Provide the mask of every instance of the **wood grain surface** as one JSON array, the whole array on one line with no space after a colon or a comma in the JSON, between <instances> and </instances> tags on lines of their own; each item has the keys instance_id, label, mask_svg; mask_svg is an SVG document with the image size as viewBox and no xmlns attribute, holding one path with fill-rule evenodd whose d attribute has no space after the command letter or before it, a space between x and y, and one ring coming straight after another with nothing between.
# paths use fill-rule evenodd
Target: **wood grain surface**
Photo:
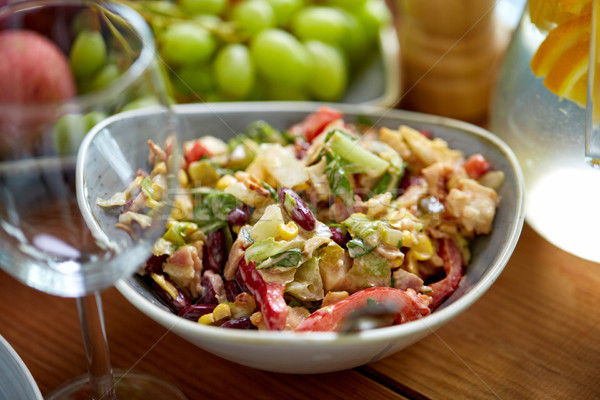
<instances>
[{"instance_id":1,"label":"wood grain surface","mask_svg":"<svg viewBox=\"0 0 600 400\"><path fill-rule=\"evenodd\" d=\"M486 294L469 309L428 337L401 352L378 362L352 370L322 375L290 375L269 373L237 365L210 354L171 333L136 310L114 288L103 292L105 319L113 367L121 369L132 368L157 375L176 384L192 399L415 399L600 399L600 265L579 259L554 247L526 226L513 256L503 273ZM44 395L72 378L86 372L84 354L74 300L49 296L29 288L0 271L0 334L11 344L27 365Z\"/></svg>"}]
</instances>

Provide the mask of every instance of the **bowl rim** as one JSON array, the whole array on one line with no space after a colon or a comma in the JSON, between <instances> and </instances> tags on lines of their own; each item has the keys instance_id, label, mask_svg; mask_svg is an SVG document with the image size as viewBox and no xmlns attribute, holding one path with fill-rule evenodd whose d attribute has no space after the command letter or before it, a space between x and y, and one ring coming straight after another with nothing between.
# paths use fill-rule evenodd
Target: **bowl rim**
<instances>
[{"instance_id":1,"label":"bowl rim","mask_svg":"<svg viewBox=\"0 0 600 400\"><path fill-rule=\"evenodd\" d=\"M496 258L496 262L469 291L449 305L421 319L399 325L344 335L330 332L286 332L228 330L217 327L203 325L187 320L154 305L137 292L124 280L118 281L115 286L128 301L145 314L169 329L188 337L196 336L215 341L232 341L240 343L268 345L287 345L291 344L312 346L316 345L343 346L360 342L382 342L410 336L427 331L431 333L440 326L468 308L484 294L498 277L508 262L515 248L521 233L525 217L524 178L518 161L512 150L499 138L484 128L466 122L444 117L403 110L383 108L379 106L314 102L238 102L234 103L207 103L178 105L173 107L176 113L187 114L200 112L213 113L218 117L218 113L233 113L239 111L260 113L266 110L270 112L313 112L321 105L331 106L346 114L377 116L387 116L401 119L407 122L427 123L465 132L491 143L501 152L511 166L516 185L516 214L512 219L507 233L510 238Z\"/></svg>"},{"instance_id":2,"label":"bowl rim","mask_svg":"<svg viewBox=\"0 0 600 400\"><path fill-rule=\"evenodd\" d=\"M5 383L8 384L8 392L14 394L16 390L19 390L19 399L25 399L28 395L30 400L42 400L43 398L40 390L34 378L24 362L16 351L4 337L0 334L0 363L0 372L4 372L8 368L8 376L5 378L12 378L12 381L5 380ZM1 389L0 394L4 393Z\"/></svg>"}]
</instances>

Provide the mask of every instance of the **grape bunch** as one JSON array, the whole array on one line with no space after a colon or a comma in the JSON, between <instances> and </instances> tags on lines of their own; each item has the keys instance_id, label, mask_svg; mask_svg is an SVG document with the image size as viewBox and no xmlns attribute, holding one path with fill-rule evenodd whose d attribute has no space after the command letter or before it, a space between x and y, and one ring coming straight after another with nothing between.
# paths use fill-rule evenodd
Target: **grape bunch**
<instances>
[{"instance_id":1,"label":"grape bunch","mask_svg":"<svg viewBox=\"0 0 600 400\"><path fill-rule=\"evenodd\" d=\"M119 78L135 60L139 53L139 49L131 49L127 36L131 34L128 30L119 30L112 20L103 19L98 15L91 14L89 10L85 10L71 17L68 29L72 37L71 45L66 52L71 72L75 82L78 96L101 91L107 88ZM63 155L70 155L75 154L81 142L89 130L105 118L115 113L145 106L157 104L158 100L142 87L134 87L125 96L119 97L118 103L106 105L106 109L92 111L88 113L70 112L58 119L53 128L53 143L56 153Z\"/></svg>"},{"instance_id":2,"label":"grape bunch","mask_svg":"<svg viewBox=\"0 0 600 400\"><path fill-rule=\"evenodd\" d=\"M174 1L132 1L128 4L144 16L153 29L156 37L159 54L164 62L175 102L265 100L302 100L337 101L343 96L352 77L378 48L378 33L383 25L390 23L390 14L384 0L178 0Z\"/></svg>"},{"instance_id":3,"label":"grape bunch","mask_svg":"<svg viewBox=\"0 0 600 400\"><path fill-rule=\"evenodd\" d=\"M392 20L384 0L120 0L140 13L152 28L156 37L158 51L169 91L175 103L206 101L279 100L302 100L337 101L343 96L352 77L378 49L378 35L381 28ZM91 29L88 19L94 16L82 14L75 17L70 25L75 37L68 53L69 64L75 80L78 94L95 92L107 87L119 77L130 62L109 52L107 27ZM97 123L110 114L157 103L156 99L141 90L130 95L127 103L114 105L113 109L87 114L67 114L56 123L53 137L54 147L60 155L74 154L86 133Z\"/></svg>"}]
</instances>

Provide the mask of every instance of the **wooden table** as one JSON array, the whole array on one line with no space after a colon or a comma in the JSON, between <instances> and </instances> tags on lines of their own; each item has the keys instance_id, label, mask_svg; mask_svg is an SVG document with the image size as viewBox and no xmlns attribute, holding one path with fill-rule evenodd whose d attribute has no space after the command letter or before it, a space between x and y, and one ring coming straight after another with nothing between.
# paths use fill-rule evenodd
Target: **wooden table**
<instances>
[{"instance_id":1,"label":"wooden table","mask_svg":"<svg viewBox=\"0 0 600 400\"><path fill-rule=\"evenodd\" d=\"M175 383L192 399L346 399L600 399L600 265L576 258L550 245L526 225L511 261L503 273L486 294L471 308L427 338L391 357L357 369L322 375L291 375L268 373L237 365L213 356L171 333L136 310L113 288L102 293L112 362L115 368L134 368L160 376ZM69 379L86 372L84 354L74 300L52 297L28 288L0 271L0 333L16 350L30 370L44 395Z\"/></svg>"}]
</instances>

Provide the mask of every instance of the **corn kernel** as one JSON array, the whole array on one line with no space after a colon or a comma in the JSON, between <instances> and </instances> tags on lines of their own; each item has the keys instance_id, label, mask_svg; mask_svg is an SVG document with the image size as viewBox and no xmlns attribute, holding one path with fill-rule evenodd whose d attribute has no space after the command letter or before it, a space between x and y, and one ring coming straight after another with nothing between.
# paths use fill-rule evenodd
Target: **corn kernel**
<instances>
[{"instance_id":1,"label":"corn kernel","mask_svg":"<svg viewBox=\"0 0 600 400\"><path fill-rule=\"evenodd\" d=\"M231 175L224 175L217 181L216 185L216 189L223 191L224 190L228 187L237 182L236 178L235 178Z\"/></svg>"},{"instance_id":2,"label":"corn kernel","mask_svg":"<svg viewBox=\"0 0 600 400\"><path fill-rule=\"evenodd\" d=\"M151 176L155 176L159 174L166 174L167 172L167 167L165 162L158 162L160 163L156 164L151 173Z\"/></svg>"},{"instance_id":3,"label":"corn kernel","mask_svg":"<svg viewBox=\"0 0 600 400\"><path fill-rule=\"evenodd\" d=\"M145 205L147 207L152 209L157 207L160 206L160 202L157 201L150 198L146 198Z\"/></svg>"},{"instance_id":4,"label":"corn kernel","mask_svg":"<svg viewBox=\"0 0 600 400\"><path fill-rule=\"evenodd\" d=\"M164 191L164 186L158 183L154 182L153 182L151 186L152 189L156 195L157 199L161 199Z\"/></svg>"},{"instance_id":5,"label":"corn kernel","mask_svg":"<svg viewBox=\"0 0 600 400\"><path fill-rule=\"evenodd\" d=\"M181 188L182 187L187 187L189 183L189 178L187 174L184 170L179 170L178 173L178 182Z\"/></svg>"},{"instance_id":6,"label":"corn kernel","mask_svg":"<svg viewBox=\"0 0 600 400\"><path fill-rule=\"evenodd\" d=\"M403 253L399 253L402 254L402 255L392 260L391 261L391 269L393 270L399 268L404 262L405 257Z\"/></svg>"},{"instance_id":7,"label":"corn kernel","mask_svg":"<svg viewBox=\"0 0 600 400\"><path fill-rule=\"evenodd\" d=\"M144 178L144 177L138 175L129 187L129 192L133 191L134 188L138 188L139 189Z\"/></svg>"},{"instance_id":8,"label":"corn kernel","mask_svg":"<svg viewBox=\"0 0 600 400\"><path fill-rule=\"evenodd\" d=\"M165 276L154 273L151 273L151 278L174 299L177 299L178 295L178 291L170 282L166 281Z\"/></svg>"},{"instance_id":9,"label":"corn kernel","mask_svg":"<svg viewBox=\"0 0 600 400\"><path fill-rule=\"evenodd\" d=\"M215 321L218 321L227 318L231 317L232 313L229 304L223 303L216 306L212 313L213 316Z\"/></svg>"},{"instance_id":10,"label":"corn kernel","mask_svg":"<svg viewBox=\"0 0 600 400\"><path fill-rule=\"evenodd\" d=\"M304 182L305 183L301 183L294 186L293 187L292 189L297 192L300 191L302 191L310 189L310 187L308 183Z\"/></svg>"},{"instance_id":11,"label":"corn kernel","mask_svg":"<svg viewBox=\"0 0 600 400\"><path fill-rule=\"evenodd\" d=\"M410 250L406 257L406 267L407 271L412 273L416 275L419 275L419 271L418 260L414 256Z\"/></svg>"},{"instance_id":12,"label":"corn kernel","mask_svg":"<svg viewBox=\"0 0 600 400\"><path fill-rule=\"evenodd\" d=\"M433 254L433 247L431 241L427 235L423 233L418 233L416 238L418 242L412 247L411 251L415 257L417 259L422 261L427 260L431 258Z\"/></svg>"},{"instance_id":13,"label":"corn kernel","mask_svg":"<svg viewBox=\"0 0 600 400\"><path fill-rule=\"evenodd\" d=\"M288 222L290 223L285 224L281 223L277 226L279 234L281 238L288 241L291 240L297 236L298 232L298 226L292 221Z\"/></svg>"},{"instance_id":14,"label":"corn kernel","mask_svg":"<svg viewBox=\"0 0 600 400\"><path fill-rule=\"evenodd\" d=\"M167 230L174 226L178 224L178 221L174 219L168 219L166 223L166 228Z\"/></svg>"},{"instance_id":15,"label":"corn kernel","mask_svg":"<svg viewBox=\"0 0 600 400\"><path fill-rule=\"evenodd\" d=\"M198 320L198 323L201 324L209 325L215 322L215 319L213 314L211 313L210 313L202 315Z\"/></svg>"},{"instance_id":16,"label":"corn kernel","mask_svg":"<svg viewBox=\"0 0 600 400\"><path fill-rule=\"evenodd\" d=\"M414 236L411 231L405 230L403 231L402 246L407 247L411 247L415 245L416 244L416 240Z\"/></svg>"}]
</instances>

